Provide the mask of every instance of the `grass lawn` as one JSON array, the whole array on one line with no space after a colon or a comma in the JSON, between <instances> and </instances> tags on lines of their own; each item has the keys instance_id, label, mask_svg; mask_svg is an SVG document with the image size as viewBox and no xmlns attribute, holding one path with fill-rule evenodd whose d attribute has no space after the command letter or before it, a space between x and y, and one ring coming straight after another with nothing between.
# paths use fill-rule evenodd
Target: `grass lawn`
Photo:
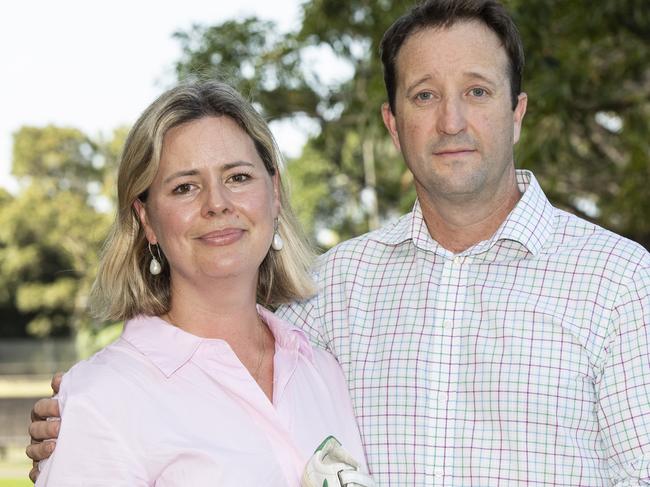
<instances>
[{"instance_id":1,"label":"grass lawn","mask_svg":"<svg viewBox=\"0 0 650 487\"><path fill-rule=\"evenodd\" d=\"M33 486L32 482L25 476L24 478L16 479L7 478L7 479L0 479L0 487L29 487Z\"/></svg>"},{"instance_id":2,"label":"grass lawn","mask_svg":"<svg viewBox=\"0 0 650 487\"><path fill-rule=\"evenodd\" d=\"M28 476L32 462L26 457L24 445L15 445L0 450L0 487L34 487ZM31 398L46 397L51 396L51 390L49 385L51 377L45 376L40 377L24 376L1 376L0 381L0 398ZM27 409L25 415L25 421L27 421L29 414Z\"/></svg>"},{"instance_id":3,"label":"grass lawn","mask_svg":"<svg viewBox=\"0 0 650 487\"><path fill-rule=\"evenodd\" d=\"M27 476L31 468L32 462L25 456L24 447L11 447L4 451L4 455L0 460L0 487L27 487L33 485Z\"/></svg>"}]
</instances>

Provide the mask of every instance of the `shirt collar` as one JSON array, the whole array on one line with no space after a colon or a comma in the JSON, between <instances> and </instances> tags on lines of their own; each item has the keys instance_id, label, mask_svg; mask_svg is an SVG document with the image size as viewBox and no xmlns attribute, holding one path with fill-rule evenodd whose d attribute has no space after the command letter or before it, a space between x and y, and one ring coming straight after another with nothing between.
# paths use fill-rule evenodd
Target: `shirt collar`
<instances>
[{"instance_id":1,"label":"shirt collar","mask_svg":"<svg viewBox=\"0 0 650 487\"><path fill-rule=\"evenodd\" d=\"M258 304L257 306L258 312L273 334L276 341L276 345L283 349L296 352L311 361L313 360L313 350L305 332L277 316L272 312Z\"/></svg>"},{"instance_id":2,"label":"shirt collar","mask_svg":"<svg viewBox=\"0 0 650 487\"><path fill-rule=\"evenodd\" d=\"M368 235L371 239L384 244L395 246L409 240L414 240L419 235L424 232L428 236L428 231L423 219L419 203L416 199L412 212L402 216L395 222L387 224Z\"/></svg>"},{"instance_id":3,"label":"shirt collar","mask_svg":"<svg viewBox=\"0 0 650 487\"><path fill-rule=\"evenodd\" d=\"M491 238L477 244L463 253L477 254L487 250L500 240L512 240L518 242L534 255L539 253L552 233L552 224L554 209L543 192L532 172L525 170L516 170L517 183L522 196L513 210ZM420 203L416 200L412 212L401 217L398 221L372 233L371 238L383 244L395 246L409 240L417 247L426 251L431 251L445 255L451 253L439 245L430 235L423 217Z\"/></svg>"},{"instance_id":4,"label":"shirt collar","mask_svg":"<svg viewBox=\"0 0 650 487\"><path fill-rule=\"evenodd\" d=\"M543 192L532 172L525 170L516 170L517 183L522 197L503 223L490 239L479 243L472 249L472 253L478 253L488 250L498 241L507 240L516 241L525 247L531 254L538 255L552 234L554 209Z\"/></svg>"},{"instance_id":5,"label":"shirt collar","mask_svg":"<svg viewBox=\"0 0 650 487\"><path fill-rule=\"evenodd\" d=\"M127 321L121 337L144 355L168 378L189 362L202 344L224 346L224 340L202 338L187 332L158 317L141 315ZM311 361L313 360L313 351L305 334L300 330L277 317L270 311L258 305L258 312L275 337L277 347L301 354Z\"/></svg>"}]
</instances>

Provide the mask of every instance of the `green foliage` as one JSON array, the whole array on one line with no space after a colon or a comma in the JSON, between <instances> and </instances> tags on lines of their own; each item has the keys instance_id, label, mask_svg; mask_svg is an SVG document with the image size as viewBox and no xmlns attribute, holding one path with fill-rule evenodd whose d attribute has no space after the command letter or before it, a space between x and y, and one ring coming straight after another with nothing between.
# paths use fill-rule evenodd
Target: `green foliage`
<instances>
[{"instance_id":1,"label":"green foliage","mask_svg":"<svg viewBox=\"0 0 650 487\"><path fill-rule=\"evenodd\" d=\"M321 130L308 141L301 155L287 165L294 207L312 237L326 230L342 239L357 235L409 209L414 201L412 178L386 133L379 112L385 97L378 48L383 31L410 6L398 0L307 0L303 5L303 20L299 31L282 35L274 24L254 17L212 26L197 25L176 35L183 52L175 67L179 79L210 76L226 79L252 99L270 121L304 114L318 124ZM527 58L524 88L530 99L516 158L520 166L533 169L554 203L636 240L650 248L650 137L650 12L644 0L604 0L600 2L545 0L505 0L523 35ZM115 190L115 169L127 129L121 126L107 139L92 139L75 128L47 127L23 127L14 136L13 173L20 179L21 191L14 196L0 189L0 312L4 318L0 336L68 334L72 325L80 330L86 351L105 338L89 328L84 299L92 281L99 247L107 229ZM343 79L328 79L330 68L325 61L333 57L350 68L351 76ZM375 192L377 205L367 197ZM325 248L334 241L321 241Z\"/></svg>"},{"instance_id":2,"label":"green foliage","mask_svg":"<svg viewBox=\"0 0 650 487\"><path fill-rule=\"evenodd\" d=\"M273 24L252 18L239 22L231 21L212 27L194 27L188 32L175 34L183 46L183 56L177 64L178 77L215 74L230 81L243 92L250 94L269 119L288 117L300 113L308 115L320 124L320 134L310 141L302 156L289 164L289 171L294 181L294 201L304 224L313 235L320 229L329 228L342 238L347 238L377 226L380 220L393 216L396 208L407 209L413 204L413 193L405 201L402 183L405 172L404 164L385 136L379 108L383 98L383 87L377 58L369 53L377 50L377 36L395 15L386 3L329 1L306 3L302 30L281 37L273 34L277 30ZM318 56L332 52L344 63L352 67L355 74L351 79L329 84L321 80L321 74L306 61L309 54ZM364 189L378 194L378 207L362 204L361 193Z\"/></svg>"},{"instance_id":3,"label":"green foliage","mask_svg":"<svg viewBox=\"0 0 650 487\"><path fill-rule=\"evenodd\" d=\"M508 4L513 10L525 44L527 55L527 74L523 86L529 97L529 106L518 154L522 165L535 171L548 194L556 204L638 241L650 248L650 194L647 190L647 183L650 179L650 140L647 135L650 128L650 16L647 3L639 0L609 0L598 3L537 0L511 0ZM586 201L595 211L584 212Z\"/></svg>"},{"instance_id":4,"label":"green foliage","mask_svg":"<svg viewBox=\"0 0 650 487\"><path fill-rule=\"evenodd\" d=\"M276 32L274 25L254 19L208 27L195 27L191 33L177 35L184 41L184 56L177 65L178 72L188 74L199 64L205 72L235 72L233 81L256 100L271 117L290 116L300 110L320 122L321 132L309 142L301 157L288 166L294 181L294 200L301 217L311 233L327 227L344 238L366 231L381 221L409 209L414 199L410 175L385 134L378 110L385 97L378 48L383 31L410 6L396 0L311 0L304 4L301 30L279 39L275 34L265 38L264 32ZM645 186L650 178L650 82L650 13L644 0L605 0L599 3L552 0L506 0L523 36L528 58L524 86L529 96L529 107L517 153L518 165L533 169L555 204L630 237L650 248L650 194ZM321 82L317 71L303 62L306 53L329 51L353 68L353 77L334 84ZM305 91L319 94L320 102L298 109L286 100ZM379 206L375 209L360 203L363 188L376 190Z\"/></svg>"},{"instance_id":5,"label":"green foliage","mask_svg":"<svg viewBox=\"0 0 650 487\"><path fill-rule=\"evenodd\" d=\"M88 182L97 179L100 173L99 169L93 166L93 158L96 148L92 141L79 130L72 128L63 128L50 125L43 128L26 126L19 129L14 135L12 173L19 178L27 178L35 180L47 180L53 182L58 189L64 190L68 189L85 192L85 187Z\"/></svg>"},{"instance_id":6,"label":"green foliage","mask_svg":"<svg viewBox=\"0 0 650 487\"><path fill-rule=\"evenodd\" d=\"M12 478L0 479L0 487L32 487L33 483L28 479L30 478ZM25 472L28 472L29 468L27 466Z\"/></svg>"},{"instance_id":7,"label":"green foliage","mask_svg":"<svg viewBox=\"0 0 650 487\"><path fill-rule=\"evenodd\" d=\"M114 166L115 155L109 150L111 144L93 141L76 129L48 126L43 128L23 127L15 135L13 173L20 178L21 190L16 196L0 192L0 308L7 318L0 332L0 336L66 336L75 328L86 326L90 323L85 310L85 299L94 275L98 251L107 231L110 217L107 213L99 211L94 207L103 190L105 168Z\"/></svg>"},{"instance_id":8,"label":"green foliage","mask_svg":"<svg viewBox=\"0 0 650 487\"><path fill-rule=\"evenodd\" d=\"M76 337L76 348L79 357L84 358L88 357L97 352L119 338L123 329L123 322L113 323L108 324L102 328L90 327L84 327L79 330Z\"/></svg>"},{"instance_id":9,"label":"green foliage","mask_svg":"<svg viewBox=\"0 0 650 487\"><path fill-rule=\"evenodd\" d=\"M239 21L228 21L216 26L194 26L187 32L178 32L174 35L180 42L183 54L176 66L178 79L212 77L224 80L236 86L245 95L251 96L270 119L278 118L294 113L303 112L311 115L315 115L319 97L308 84L300 67L300 49L295 36L281 36L277 33L274 23L254 18L249 18Z\"/></svg>"},{"instance_id":10,"label":"green foliage","mask_svg":"<svg viewBox=\"0 0 650 487\"><path fill-rule=\"evenodd\" d=\"M41 336L67 334L71 322L82 318L84 304L82 293L87 291L96 259L96 255L107 228L107 216L99 213L88 204L82 195L68 191L51 191L47 184L33 182L30 186L0 210L0 286L6 289L2 296L5 305L13 304L20 313L30 318L27 329L30 334Z\"/></svg>"},{"instance_id":11,"label":"green foliage","mask_svg":"<svg viewBox=\"0 0 650 487\"><path fill-rule=\"evenodd\" d=\"M315 234L316 229L314 225L317 221L317 215L325 209L320 206L323 202L328 201L329 189L332 184L328 181L334 176L331 171L331 166L328 161L323 158L320 151L313 149L312 144L308 143L303 150L301 157L289 162L287 168L292 206L301 222L304 222L305 231L309 234Z\"/></svg>"}]
</instances>

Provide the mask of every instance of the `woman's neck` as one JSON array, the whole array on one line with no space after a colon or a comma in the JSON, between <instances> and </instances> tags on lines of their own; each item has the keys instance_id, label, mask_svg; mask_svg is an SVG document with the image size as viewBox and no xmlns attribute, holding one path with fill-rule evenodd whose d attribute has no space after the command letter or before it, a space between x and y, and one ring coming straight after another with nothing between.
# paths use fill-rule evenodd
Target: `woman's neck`
<instances>
[{"instance_id":1,"label":"woman's neck","mask_svg":"<svg viewBox=\"0 0 650 487\"><path fill-rule=\"evenodd\" d=\"M251 337L258 327L259 321L256 306L256 282L237 282L233 279L202 283L198 285L189 285L181 279L172 279L170 311L166 315L172 323L187 332L205 338L220 338L229 341L241 338Z\"/></svg>"},{"instance_id":2,"label":"woman's neck","mask_svg":"<svg viewBox=\"0 0 650 487\"><path fill-rule=\"evenodd\" d=\"M172 296L170 309L162 318L187 332L200 337L221 339L227 342L242 364L248 371L271 402L273 395L273 370L275 345L274 336L258 314L256 304L256 286L249 284L245 286L240 283L231 282L227 283L221 282L204 284L200 287L180 285L178 281L172 284Z\"/></svg>"}]
</instances>

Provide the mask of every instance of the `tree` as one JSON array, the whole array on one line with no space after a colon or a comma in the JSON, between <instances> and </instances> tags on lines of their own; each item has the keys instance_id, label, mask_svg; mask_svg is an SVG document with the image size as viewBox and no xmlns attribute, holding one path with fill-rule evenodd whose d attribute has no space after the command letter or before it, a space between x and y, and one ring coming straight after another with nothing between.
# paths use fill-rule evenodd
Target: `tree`
<instances>
[{"instance_id":1,"label":"tree","mask_svg":"<svg viewBox=\"0 0 650 487\"><path fill-rule=\"evenodd\" d=\"M347 238L378 227L381 223L410 209L415 198L409 173L386 133L380 114L380 106L385 100L381 65L378 54L381 37L389 24L403 12L399 2L380 1L376 2L328 0L315 0L304 4L304 19L298 38L309 48L327 49L353 67L353 76L345 82L329 87L323 105L323 111L334 116L327 117L321 128L321 134L312 141L324 159L330 162L330 178L331 198L320 201L315 217L326 226L336 229L341 238ZM304 156L297 163L309 166Z\"/></svg>"},{"instance_id":2,"label":"tree","mask_svg":"<svg viewBox=\"0 0 650 487\"><path fill-rule=\"evenodd\" d=\"M23 127L14 134L12 173L17 177L22 179L24 184L31 181L46 180L52 182L52 190L72 190L85 193L87 184L91 181L96 180L100 177L101 171L99 167L95 167L93 157L96 151L96 145L84 134L75 128L64 128L50 125L45 127Z\"/></svg>"},{"instance_id":3,"label":"tree","mask_svg":"<svg viewBox=\"0 0 650 487\"><path fill-rule=\"evenodd\" d=\"M310 229L333 228L343 238L362 232L411 207L414 197L410 176L388 139L379 116L379 106L386 99L377 49L385 28L409 7L392 0L311 0L304 4L301 30L279 39L276 33L266 38L263 32L278 32L272 24L254 19L208 27L195 27L190 33L178 33L185 52L177 64L177 72L186 75L198 67L204 72L236 73L230 81L254 98L271 120L303 112L319 123L321 132L310 140L301 157L289 163L289 173L301 179L293 183L296 204ZM527 64L524 86L530 101L523 136L517 148L518 165L533 169L555 204L650 246L650 194L645 187L650 172L648 132L650 116L650 50L646 49L650 34L650 13L642 0L602 0L596 9L591 2L562 2L558 0L507 0L526 44ZM322 82L318 71L304 61L314 51L332 53L353 68L352 78L334 84ZM378 206L363 203L362 195L370 195L376 190ZM293 96L308 103L292 103Z\"/></svg>"},{"instance_id":4,"label":"tree","mask_svg":"<svg viewBox=\"0 0 650 487\"><path fill-rule=\"evenodd\" d=\"M22 188L15 197L5 192L0 193L0 286L0 308L8 319L0 332L5 336L67 336L73 329L89 325L90 320L86 312L86 296L93 279L99 249L107 231L109 221L108 204L101 212L97 207L105 187L113 181L105 178L107 168L113 169L115 165L115 142L123 132L117 131L112 141L94 141L75 129L48 126L44 127L23 127L14 135L13 172L19 179Z\"/></svg>"},{"instance_id":5,"label":"tree","mask_svg":"<svg viewBox=\"0 0 650 487\"><path fill-rule=\"evenodd\" d=\"M246 96L251 96L269 119L277 119L296 113L304 112L311 116L316 116L319 97L308 83L301 68L300 57L300 45L295 35L282 36L278 34L274 23L253 17L238 21L227 21L217 26L204 26L196 25L186 32L178 32L173 35L181 43L182 57L176 64L176 72L179 79L213 77L232 83Z\"/></svg>"},{"instance_id":6,"label":"tree","mask_svg":"<svg viewBox=\"0 0 650 487\"><path fill-rule=\"evenodd\" d=\"M510 0L527 49L527 75L523 86L529 95L529 109L518 153L522 165L534 170L552 201L557 205L635 240L650 248L650 193L646 187L650 177L650 85L650 15L646 3L639 0L609 0L600 2L597 9L589 2L567 2L540 0Z\"/></svg>"},{"instance_id":7,"label":"tree","mask_svg":"<svg viewBox=\"0 0 650 487\"><path fill-rule=\"evenodd\" d=\"M277 30L272 23L250 18L239 22L231 21L212 27L194 27L188 32L175 34L182 44L183 55L175 67L181 79L193 73L216 74L234 84L245 94L250 94L270 121L302 113L314 119L321 127L320 135L312 139L302 158L289 163L289 175L298 177L293 185L294 198L307 227L315 231L324 228L336 229L340 239L353 236L378 225L380 218L390 216L402 198L400 179L406 171L397 154L384 136L378 108L372 113L365 109L369 93L379 100L382 85L370 68L361 68L369 62L365 57L358 58L357 48L337 43L334 52L356 67L358 77L335 86L327 86L321 81L319 73L306 65L305 54L309 49L327 44L307 29L281 37L264 35ZM304 157L322 155L319 165ZM328 22L339 21L334 12Z\"/></svg>"}]
</instances>

